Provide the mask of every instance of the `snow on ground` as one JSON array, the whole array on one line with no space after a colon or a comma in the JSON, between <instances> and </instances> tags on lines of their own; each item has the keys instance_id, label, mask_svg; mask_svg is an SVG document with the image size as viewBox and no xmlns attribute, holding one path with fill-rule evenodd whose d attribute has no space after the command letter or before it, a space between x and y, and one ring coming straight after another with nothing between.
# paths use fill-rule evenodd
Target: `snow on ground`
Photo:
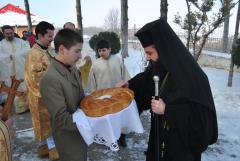
<instances>
[{"instance_id":1,"label":"snow on ground","mask_svg":"<svg viewBox=\"0 0 240 161\"><path fill-rule=\"evenodd\" d=\"M212 90L216 108L218 120L219 136L217 143L211 146L208 150L203 156L203 160L208 161L240 161L240 153L239 155L240 149L240 123L239 125L240 117L240 73L234 73L233 85L231 88L227 87L228 73L227 71L208 68L204 68L204 70L207 74L209 78Z\"/></svg>"},{"instance_id":2,"label":"snow on ground","mask_svg":"<svg viewBox=\"0 0 240 161\"><path fill-rule=\"evenodd\" d=\"M208 76L210 83L216 107L218 119L219 136L218 140L216 144L210 146L207 150L202 156L202 161L240 161L240 91L240 73L234 73L233 86L232 88L227 87L228 71L204 67L203 69ZM150 115L148 110L141 115L141 118L145 131L143 134L131 134L127 135L127 140L128 148L121 148L119 152L114 152L110 151L107 147L100 145L94 144L89 146L88 160L91 161L144 161L145 159L143 152L147 147L148 136L150 121L149 119ZM17 133L14 143L13 150L13 155L14 161L48 161L48 159L41 159L36 156L36 143L34 139L33 131L28 131L30 132ZM142 53L137 50L129 49L129 55L131 56L125 59L125 63L132 77L142 70L143 65L141 63L143 58Z\"/></svg>"},{"instance_id":3,"label":"snow on ground","mask_svg":"<svg viewBox=\"0 0 240 161\"><path fill-rule=\"evenodd\" d=\"M204 50L203 49L202 54L203 54L212 56L226 58L226 59L230 59L231 55L228 53L217 52ZM190 49L191 52L194 50Z\"/></svg>"},{"instance_id":4,"label":"snow on ground","mask_svg":"<svg viewBox=\"0 0 240 161\"><path fill-rule=\"evenodd\" d=\"M223 53L219 52L209 51L203 50L203 54L209 55L213 56L226 58L229 59L231 58L231 55L227 53Z\"/></svg>"}]
</instances>

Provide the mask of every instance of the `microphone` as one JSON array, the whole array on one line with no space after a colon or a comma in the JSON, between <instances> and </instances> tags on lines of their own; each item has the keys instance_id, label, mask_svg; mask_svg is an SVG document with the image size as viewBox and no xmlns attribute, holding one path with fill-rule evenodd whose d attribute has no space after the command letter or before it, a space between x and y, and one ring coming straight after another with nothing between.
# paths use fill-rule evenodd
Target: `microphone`
<instances>
[{"instance_id":1,"label":"microphone","mask_svg":"<svg viewBox=\"0 0 240 161\"><path fill-rule=\"evenodd\" d=\"M153 75L153 79L155 84L155 100L158 100L159 98L159 76L155 75L154 77Z\"/></svg>"}]
</instances>

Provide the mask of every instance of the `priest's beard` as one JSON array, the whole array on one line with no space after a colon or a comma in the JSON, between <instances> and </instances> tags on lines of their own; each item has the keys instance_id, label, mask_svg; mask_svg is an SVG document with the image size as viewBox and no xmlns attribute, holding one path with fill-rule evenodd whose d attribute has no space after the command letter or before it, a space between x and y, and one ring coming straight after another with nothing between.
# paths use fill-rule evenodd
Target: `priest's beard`
<instances>
[{"instance_id":1,"label":"priest's beard","mask_svg":"<svg viewBox=\"0 0 240 161\"><path fill-rule=\"evenodd\" d=\"M152 71L153 76L154 75L158 75L160 78L160 79L164 77L166 75L167 71L161 62L159 60L156 62L152 62L151 60L153 70Z\"/></svg>"},{"instance_id":2,"label":"priest's beard","mask_svg":"<svg viewBox=\"0 0 240 161\"><path fill-rule=\"evenodd\" d=\"M14 38L15 37L9 36L11 37L6 37L6 40L10 42L12 42Z\"/></svg>"}]
</instances>

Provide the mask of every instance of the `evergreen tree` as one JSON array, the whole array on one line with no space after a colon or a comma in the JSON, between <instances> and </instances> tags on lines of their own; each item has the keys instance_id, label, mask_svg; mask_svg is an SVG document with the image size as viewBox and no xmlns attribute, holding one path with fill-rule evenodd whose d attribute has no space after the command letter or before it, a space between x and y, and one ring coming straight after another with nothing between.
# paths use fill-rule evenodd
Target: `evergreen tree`
<instances>
[{"instance_id":1,"label":"evergreen tree","mask_svg":"<svg viewBox=\"0 0 240 161\"><path fill-rule=\"evenodd\" d=\"M180 16L180 14L175 15L175 17L174 22L180 26L183 30L187 31L188 35L186 44L187 48L192 48L193 52L192 52L195 59L196 60L198 60L204 46L207 42L209 35L213 33L218 27L222 25L222 24L229 15L231 9L237 4L232 1L234 0L228 0L228 3L225 3L221 0L186 0L187 8L188 8L188 12L185 17ZM213 9L214 7L218 6L218 3L222 4L219 7L217 12L214 12Z\"/></svg>"},{"instance_id":2,"label":"evergreen tree","mask_svg":"<svg viewBox=\"0 0 240 161\"><path fill-rule=\"evenodd\" d=\"M96 57L99 58L99 55L97 51L96 52L96 47L95 46L98 41L102 39L104 39L108 41L110 45L111 49L111 54L116 54L120 51L121 47L120 40L119 36L114 32L110 32L106 31L107 32L100 32L99 34L93 35L89 41L89 44L90 46L96 53Z\"/></svg>"},{"instance_id":3,"label":"evergreen tree","mask_svg":"<svg viewBox=\"0 0 240 161\"><path fill-rule=\"evenodd\" d=\"M239 69L240 65L240 39L237 39L235 44L232 49L232 60L235 66L236 65Z\"/></svg>"},{"instance_id":4,"label":"evergreen tree","mask_svg":"<svg viewBox=\"0 0 240 161\"><path fill-rule=\"evenodd\" d=\"M240 3L238 3L238 8L236 20L235 30L233 43L232 44L232 50L235 46L235 44L238 38L239 27L240 17ZM227 86L230 87L232 86L232 82L233 78L234 67L233 58L232 59L233 55L232 53L231 55L231 60L229 72L228 81Z\"/></svg>"}]
</instances>

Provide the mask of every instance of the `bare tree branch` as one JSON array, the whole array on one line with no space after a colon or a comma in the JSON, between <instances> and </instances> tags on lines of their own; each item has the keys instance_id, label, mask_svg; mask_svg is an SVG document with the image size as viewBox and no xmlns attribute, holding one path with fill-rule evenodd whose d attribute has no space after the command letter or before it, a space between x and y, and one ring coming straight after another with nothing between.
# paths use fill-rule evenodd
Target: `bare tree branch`
<instances>
[{"instance_id":1,"label":"bare tree branch","mask_svg":"<svg viewBox=\"0 0 240 161\"><path fill-rule=\"evenodd\" d=\"M120 30L120 21L119 14L119 10L115 8L114 8L110 9L110 10L104 21L104 28L108 30L109 31L111 31L117 33L119 36Z\"/></svg>"}]
</instances>

